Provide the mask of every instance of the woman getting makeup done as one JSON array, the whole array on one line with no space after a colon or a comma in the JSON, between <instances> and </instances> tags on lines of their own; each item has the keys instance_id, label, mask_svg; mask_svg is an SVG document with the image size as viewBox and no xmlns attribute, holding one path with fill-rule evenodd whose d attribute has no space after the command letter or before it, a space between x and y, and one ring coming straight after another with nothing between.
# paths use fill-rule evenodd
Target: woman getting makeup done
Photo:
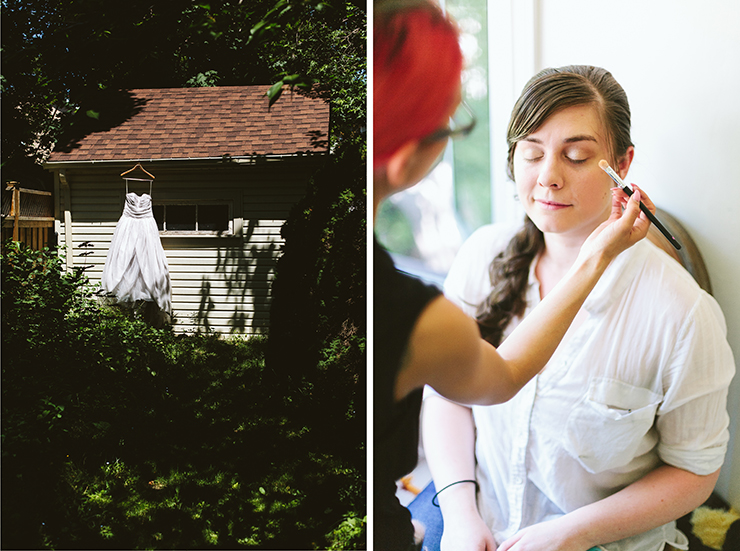
<instances>
[{"instance_id":1,"label":"woman getting makeup done","mask_svg":"<svg viewBox=\"0 0 740 551\"><path fill-rule=\"evenodd\" d=\"M600 275L619 253L646 236L649 222L639 210L640 191L629 198L620 190L612 193L606 188L609 210L600 222L591 226L590 235L560 283L499 350L481 338L475 322L433 288L396 271L389 255L375 242L374 249L374 548L389 551L414 549L421 538L412 525L410 515L395 497L396 481L416 466L420 409L424 384L429 384L447 398L469 404L495 404L509 399L544 366ZM456 27L431 0L408 2L379 2L375 3L374 48L374 214L385 196L415 184L427 173L444 150L447 140L471 129L457 126L455 113L460 105L462 60ZM644 204L654 209L650 200L643 194Z\"/></svg>"},{"instance_id":2,"label":"woman getting makeup done","mask_svg":"<svg viewBox=\"0 0 740 551\"><path fill-rule=\"evenodd\" d=\"M428 391L422 420L423 442L444 519L441 551L585 551L593 548L611 551L655 551L687 548L687 540L673 522L703 503L714 489L729 439L726 397L735 368L723 316L715 300L700 288L686 270L647 239L624 252L607 268L544 369L508 402L497 405L462 407ZM531 79L514 107L508 130L508 169L527 216L522 227L493 225L480 228L463 245L444 283L446 296L477 321L484 339L501 349L561 283L593 233L612 214L611 180L598 166L603 158L624 178L635 154L630 135L630 110L625 92L608 71L588 65L544 70Z\"/></svg>"}]
</instances>

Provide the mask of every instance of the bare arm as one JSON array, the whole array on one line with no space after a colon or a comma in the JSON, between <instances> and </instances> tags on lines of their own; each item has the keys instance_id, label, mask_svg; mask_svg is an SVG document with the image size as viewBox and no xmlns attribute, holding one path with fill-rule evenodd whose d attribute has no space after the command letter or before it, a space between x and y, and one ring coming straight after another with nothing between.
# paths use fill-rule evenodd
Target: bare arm
<instances>
[{"instance_id":1,"label":"bare arm","mask_svg":"<svg viewBox=\"0 0 740 551\"><path fill-rule=\"evenodd\" d=\"M475 478L475 458L474 454L475 430L471 409L448 401L438 396L425 397L422 413L422 434L425 453L438 490L456 481ZM475 489L473 484L470 488L461 489L458 493L475 494L464 490ZM440 504L444 513L444 498L440 497ZM456 491L450 491L447 495L453 495ZM454 454L446 453L454 450Z\"/></svg>"},{"instance_id":2,"label":"bare arm","mask_svg":"<svg viewBox=\"0 0 740 551\"><path fill-rule=\"evenodd\" d=\"M671 466L663 465L622 490L600 501L587 505L556 520L534 525L524 529L501 545L499 551L516 551L525 549L529 551L585 551L597 545L619 540L645 532L679 518L702 504L711 494L719 475L719 470L709 475L702 476Z\"/></svg>"},{"instance_id":3,"label":"bare arm","mask_svg":"<svg viewBox=\"0 0 740 551\"><path fill-rule=\"evenodd\" d=\"M479 515L476 502L476 486L471 483L448 485L461 480L475 480L475 426L470 408L453 403L437 396L430 396L425 399L422 414L422 432L424 449L437 491L444 490L437 496L444 520L444 529L441 544L442 551L494 551L496 546L492 534Z\"/></svg>"},{"instance_id":4,"label":"bare arm","mask_svg":"<svg viewBox=\"0 0 740 551\"><path fill-rule=\"evenodd\" d=\"M488 405L507 401L529 380L543 368L557 347L581 306L613 258L647 234L649 222L639 210L640 192L636 191L627 203L623 214L620 199L613 199L611 218L597 228L582 247L581 252L572 269L498 349L480 339L477 325L445 297L439 297L430 303L422 313L411 335L406 361L397 378L395 397L399 399L427 383L445 397L460 403ZM653 203L643 196L643 202L654 211Z\"/></svg>"}]
</instances>

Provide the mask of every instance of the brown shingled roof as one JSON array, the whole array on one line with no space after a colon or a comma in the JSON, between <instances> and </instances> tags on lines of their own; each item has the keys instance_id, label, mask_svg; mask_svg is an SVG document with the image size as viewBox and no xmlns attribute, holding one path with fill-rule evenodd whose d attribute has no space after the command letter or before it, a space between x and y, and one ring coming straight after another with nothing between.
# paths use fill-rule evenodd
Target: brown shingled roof
<instances>
[{"instance_id":1,"label":"brown shingled roof","mask_svg":"<svg viewBox=\"0 0 740 551\"><path fill-rule=\"evenodd\" d=\"M259 155L288 155L308 152L325 153L328 147L329 105L323 100L285 91L277 102L268 109L267 86L230 86L226 87L142 89L121 92L125 111L116 121L100 127L81 138L56 146L48 162L79 161L172 159ZM100 114L101 122L109 111L103 108Z\"/></svg>"}]
</instances>

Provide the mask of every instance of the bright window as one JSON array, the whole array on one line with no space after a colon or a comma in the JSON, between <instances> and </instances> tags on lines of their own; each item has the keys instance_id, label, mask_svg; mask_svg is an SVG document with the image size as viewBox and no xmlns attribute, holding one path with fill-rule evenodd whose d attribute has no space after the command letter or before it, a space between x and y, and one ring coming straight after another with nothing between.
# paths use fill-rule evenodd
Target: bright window
<instances>
[{"instance_id":1,"label":"bright window","mask_svg":"<svg viewBox=\"0 0 740 551\"><path fill-rule=\"evenodd\" d=\"M477 228L492 221L491 166L489 117L487 0L448 0L445 7L457 21L461 30L460 44L466 60L463 78L463 98L474 111L477 121L476 128L467 138L450 142L443 160L431 174L417 185L386 200L378 213L375 225L375 232L379 240L392 254L399 268L438 282L443 278L463 241Z\"/></svg>"}]
</instances>

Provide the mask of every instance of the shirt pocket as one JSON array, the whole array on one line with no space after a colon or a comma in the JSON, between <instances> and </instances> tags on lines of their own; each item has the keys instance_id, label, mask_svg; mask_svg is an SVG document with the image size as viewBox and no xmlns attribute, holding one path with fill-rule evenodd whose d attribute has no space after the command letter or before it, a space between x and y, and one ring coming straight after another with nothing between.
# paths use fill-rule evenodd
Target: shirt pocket
<instances>
[{"instance_id":1,"label":"shirt pocket","mask_svg":"<svg viewBox=\"0 0 740 551\"><path fill-rule=\"evenodd\" d=\"M656 412L662 397L648 389L634 386L612 379L599 378L592 381L587 394L576 406L567 419L564 440L564 449L589 472L596 473L624 466L633 459L642 441L654 424Z\"/></svg>"}]
</instances>

